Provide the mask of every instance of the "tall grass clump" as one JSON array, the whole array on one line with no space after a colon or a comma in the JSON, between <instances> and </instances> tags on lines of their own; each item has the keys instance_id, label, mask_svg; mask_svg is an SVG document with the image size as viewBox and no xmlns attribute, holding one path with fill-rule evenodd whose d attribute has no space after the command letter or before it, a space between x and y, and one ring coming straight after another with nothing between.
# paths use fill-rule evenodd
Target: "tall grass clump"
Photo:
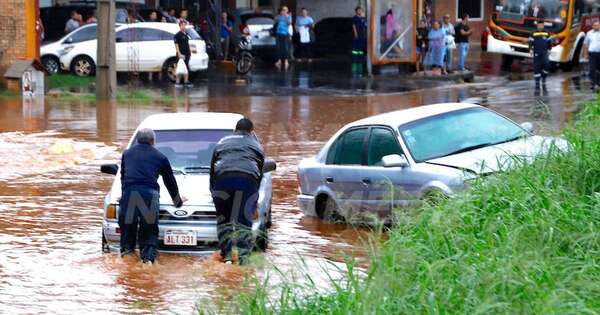
<instances>
[{"instance_id":1,"label":"tall grass clump","mask_svg":"<svg viewBox=\"0 0 600 315\"><path fill-rule=\"evenodd\" d=\"M299 286L288 282L274 288L259 282L256 289L241 298L238 312L249 314L522 314L600 314L600 103L587 104L575 121L564 130L564 137L571 143L568 152L555 150L531 163L474 184L471 189L451 199L410 211L398 210L399 223L389 230L389 239L371 255L367 274L358 278L351 262L347 263L350 268L342 280L332 280L334 290L328 293L315 293L310 285Z\"/></svg>"}]
</instances>

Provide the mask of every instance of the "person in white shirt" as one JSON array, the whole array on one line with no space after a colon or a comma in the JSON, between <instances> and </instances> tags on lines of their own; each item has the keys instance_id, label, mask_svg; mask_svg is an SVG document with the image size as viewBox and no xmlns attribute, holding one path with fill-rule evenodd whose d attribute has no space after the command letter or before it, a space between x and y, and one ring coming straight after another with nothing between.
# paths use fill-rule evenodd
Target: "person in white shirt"
<instances>
[{"instance_id":1,"label":"person in white shirt","mask_svg":"<svg viewBox=\"0 0 600 315\"><path fill-rule=\"evenodd\" d=\"M596 89L599 85L597 73L598 67L600 64L600 22L597 21L592 24L592 30L588 32L585 38L584 43L584 56L587 56L589 61L589 76L592 83L591 89Z\"/></svg>"}]
</instances>

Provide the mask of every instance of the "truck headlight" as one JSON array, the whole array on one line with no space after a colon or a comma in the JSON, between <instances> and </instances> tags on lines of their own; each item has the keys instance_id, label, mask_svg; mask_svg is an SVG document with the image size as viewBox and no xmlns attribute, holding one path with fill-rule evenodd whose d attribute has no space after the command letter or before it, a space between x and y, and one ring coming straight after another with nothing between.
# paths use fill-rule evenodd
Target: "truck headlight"
<instances>
[{"instance_id":1,"label":"truck headlight","mask_svg":"<svg viewBox=\"0 0 600 315\"><path fill-rule=\"evenodd\" d=\"M106 218L109 219L116 219L117 217L118 204L109 204L107 208L106 209Z\"/></svg>"}]
</instances>

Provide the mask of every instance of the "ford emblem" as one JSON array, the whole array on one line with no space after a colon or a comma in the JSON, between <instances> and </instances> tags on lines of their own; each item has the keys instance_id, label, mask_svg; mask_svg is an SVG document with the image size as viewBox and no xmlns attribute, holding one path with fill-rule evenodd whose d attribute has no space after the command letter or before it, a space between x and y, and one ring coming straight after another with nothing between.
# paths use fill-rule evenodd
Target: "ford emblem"
<instances>
[{"instance_id":1,"label":"ford emblem","mask_svg":"<svg viewBox=\"0 0 600 315\"><path fill-rule=\"evenodd\" d=\"M178 210L173 213L177 216L186 216L188 214L187 211L183 210Z\"/></svg>"}]
</instances>

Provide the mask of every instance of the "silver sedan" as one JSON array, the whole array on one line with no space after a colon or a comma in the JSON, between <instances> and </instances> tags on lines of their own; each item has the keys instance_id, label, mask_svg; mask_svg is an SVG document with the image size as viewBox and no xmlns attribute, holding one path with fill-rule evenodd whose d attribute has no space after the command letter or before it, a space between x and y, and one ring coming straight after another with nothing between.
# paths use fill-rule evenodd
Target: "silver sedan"
<instances>
[{"instance_id":1,"label":"silver sedan","mask_svg":"<svg viewBox=\"0 0 600 315\"><path fill-rule=\"evenodd\" d=\"M564 139L533 135L530 122L519 125L507 118L489 109L474 104L446 103L419 107L373 116L346 125L333 136L316 156L302 160L298 166L299 188L298 204L305 214L326 219L366 220L371 219L389 219L392 208L418 204L424 199L439 195L450 196L464 189L472 179L507 169L517 158L528 161L547 152L553 147L565 149L567 145Z\"/></svg>"}]
</instances>

